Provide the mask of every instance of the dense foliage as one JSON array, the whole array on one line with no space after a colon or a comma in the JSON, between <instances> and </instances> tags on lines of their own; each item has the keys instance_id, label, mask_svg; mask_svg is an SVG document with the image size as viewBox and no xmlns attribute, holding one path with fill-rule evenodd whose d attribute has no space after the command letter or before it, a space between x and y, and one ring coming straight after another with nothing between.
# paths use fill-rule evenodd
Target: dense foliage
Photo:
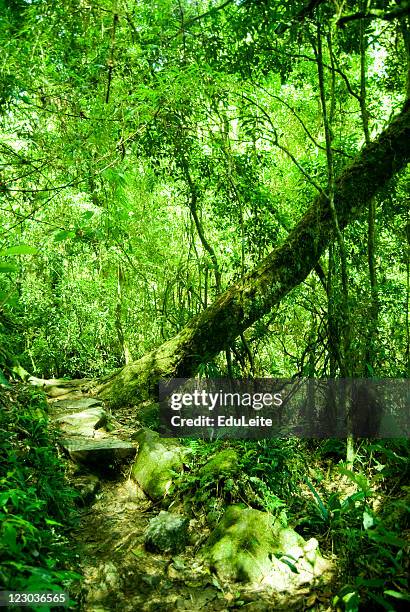
<instances>
[{"instance_id":1,"label":"dense foliage","mask_svg":"<svg viewBox=\"0 0 410 612\"><path fill-rule=\"evenodd\" d=\"M20 387L14 390L3 390L0 399L0 570L0 582L3 589L13 591L64 591L80 576L70 569L74 561L74 553L67 537L67 532L74 515L74 500L75 494L66 481L64 465L55 448L55 441L48 430L47 407L43 394L28 387Z\"/></svg>"},{"instance_id":2,"label":"dense foliage","mask_svg":"<svg viewBox=\"0 0 410 612\"><path fill-rule=\"evenodd\" d=\"M409 469L409 445L407 440L363 442L358 452L356 472L345 468L344 461L344 445L339 440L330 440L314 445L292 440L217 443L189 442L192 452L190 463L191 471L184 473L176 484L176 497L198 517L205 512L207 522L213 525L218 523L228 503L243 503L272 513L284 526L295 525L300 533L307 536L314 534L328 554L335 554L344 560L344 570L337 580L337 592L332 601L336 608L352 611L369 608L392 610L405 609L410 597L408 593L408 542L405 535L409 529L410 506ZM222 451L229 457L234 452L234 461L224 460L219 471L203 468ZM306 460L310 465L306 471ZM394 492L390 489L394 482Z\"/></svg>"},{"instance_id":3,"label":"dense foliage","mask_svg":"<svg viewBox=\"0 0 410 612\"><path fill-rule=\"evenodd\" d=\"M410 23L408 2L396 0L325 2L321 0L142 0L134 3L127 0L0 0L0 391L2 578L9 589L35 588L38 579L50 589L62 587L72 578L64 554L64 531L72 498L47 430L42 398L32 391L10 392L7 381L57 377L97 379L139 358L176 335L230 286L235 286L275 248L283 243L319 193L334 203L336 179L410 102ZM334 214L334 238L307 278L217 355L200 354L199 376L408 378L410 373L410 250L409 167L394 176L342 232ZM240 476L215 479L187 469L176 485L175 494L215 522L226 504L239 501L270 512L297 526L301 533L320 535L322 547L345 560L335 605L356 611L360 602L390 610L406 600L409 492L408 485L408 441L358 441L346 464L346 443L332 440L321 443L279 440L227 445L238 452ZM200 468L219 446L193 442L193 465ZM344 479L340 490L332 490L331 478Z\"/></svg>"},{"instance_id":4,"label":"dense foliage","mask_svg":"<svg viewBox=\"0 0 410 612\"><path fill-rule=\"evenodd\" d=\"M326 132L330 130L333 174L339 172L366 140L374 136L400 107L406 94L408 21L354 20L343 28L335 26L336 13L324 3L228 2L223 10L212 10L213 3L193 6L190 2L139 3L131 7L108 3L3 2L0 25L4 49L1 72L1 177L2 338L14 337L15 347L2 350L3 367L19 364L35 376L98 375L141 355L175 333L222 290L257 263L284 238L314 196L328 183ZM340 368L342 337L347 343L348 368L354 375L405 376L409 369L408 276L408 174L402 175L376 199L368 224L364 216L344 233L344 244L332 248L303 287L296 289L271 316L265 317L234 343L227 358L211 364L204 355L204 372L260 373L270 375L334 375ZM318 91L318 66L322 66L326 115ZM345 264L348 278L347 294L340 275ZM351 2L342 10L354 13L361 3ZM387 10L389 2L380 2L379 10Z\"/></svg>"}]
</instances>

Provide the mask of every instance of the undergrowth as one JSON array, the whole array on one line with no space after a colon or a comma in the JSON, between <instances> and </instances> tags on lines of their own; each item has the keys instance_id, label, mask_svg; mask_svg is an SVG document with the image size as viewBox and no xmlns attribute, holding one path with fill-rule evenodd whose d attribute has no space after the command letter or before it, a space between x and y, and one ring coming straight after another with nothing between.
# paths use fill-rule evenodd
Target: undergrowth
<instances>
[{"instance_id":1,"label":"undergrowth","mask_svg":"<svg viewBox=\"0 0 410 612\"><path fill-rule=\"evenodd\" d=\"M336 554L340 571L338 579L338 591L332 602L336 609L351 612L370 609L395 611L407 609L410 601L408 584L410 540L410 489L408 485L410 444L408 440L358 440L354 470L348 469L344 462L345 444L340 440L329 440L320 443L316 451L311 457L311 468L304 477L305 493L294 508L296 529L303 535L314 535L320 540L323 551Z\"/></svg>"},{"instance_id":2,"label":"undergrowth","mask_svg":"<svg viewBox=\"0 0 410 612\"><path fill-rule=\"evenodd\" d=\"M198 440L186 441L192 451L189 469L177 478L175 494L191 506L193 511L205 511L209 522L213 524L221 517L227 504L236 503L244 503L258 509L270 512L276 516L280 516L282 522L287 523L287 515L292 505L292 500L299 490L299 483L304 471L305 461L302 441L295 439L286 440L263 440L253 441L237 440L209 442ZM228 453L234 453L232 460L211 472L202 469L217 452Z\"/></svg>"},{"instance_id":3,"label":"undergrowth","mask_svg":"<svg viewBox=\"0 0 410 612\"><path fill-rule=\"evenodd\" d=\"M211 528L219 521L228 504L241 502L261 510L270 512L279 519L284 526L291 525L306 538L315 537L319 539L322 551L326 554L336 556L339 573L336 579L333 603L334 609L355 612L362 610L386 610L391 611L408 609L410 599L408 586L410 539L410 488L408 478L410 471L409 456L410 444L408 440L365 440L359 443L354 470L347 469L344 462L345 444L342 440L330 440L314 442L290 439L278 440L207 442L199 440L186 440L192 451L188 470L177 478L174 494L197 515L204 515ZM220 470L206 469L220 456Z\"/></svg>"},{"instance_id":4,"label":"undergrowth","mask_svg":"<svg viewBox=\"0 0 410 612\"><path fill-rule=\"evenodd\" d=\"M75 518L74 502L75 494L66 482L64 464L58 455L53 438L47 428L47 406L43 394L30 386L18 385L8 389L0 385L0 582L3 589L11 591L67 591L71 583L80 579L80 575L70 569L75 559L65 534ZM45 612L47 607L38 608Z\"/></svg>"}]
</instances>

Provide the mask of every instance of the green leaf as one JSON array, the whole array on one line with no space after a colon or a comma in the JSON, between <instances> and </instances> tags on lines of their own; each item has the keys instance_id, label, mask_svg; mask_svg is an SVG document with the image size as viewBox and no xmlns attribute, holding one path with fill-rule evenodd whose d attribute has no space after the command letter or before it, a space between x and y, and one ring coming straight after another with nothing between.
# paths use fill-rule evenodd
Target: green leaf
<instances>
[{"instance_id":1,"label":"green leaf","mask_svg":"<svg viewBox=\"0 0 410 612\"><path fill-rule=\"evenodd\" d=\"M358 492L354 493L346 498L342 503L343 508L346 508L345 507L353 504L357 501L361 501L365 499L366 495L364 491L356 491Z\"/></svg>"},{"instance_id":2,"label":"green leaf","mask_svg":"<svg viewBox=\"0 0 410 612\"><path fill-rule=\"evenodd\" d=\"M10 497L9 491L8 493L7 491L5 492L0 493L0 506L5 506L7 503ZM1 374L1 370L0 372Z\"/></svg>"},{"instance_id":3,"label":"green leaf","mask_svg":"<svg viewBox=\"0 0 410 612\"><path fill-rule=\"evenodd\" d=\"M393 534L388 533L386 534L380 534L374 531L367 531L368 536L374 541L378 543L381 543L402 548L406 547L406 540L399 538Z\"/></svg>"},{"instance_id":4,"label":"green leaf","mask_svg":"<svg viewBox=\"0 0 410 612\"><path fill-rule=\"evenodd\" d=\"M290 559L295 560L291 555L282 555L279 560L284 563L290 568L293 573L299 574L299 570L298 569L294 563L292 563Z\"/></svg>"},{"instance_id":5,"label":"green leaf","mask_svg":"<svg viewBox=\"0 0 410 612\"><path fill-rule=\"evenodd\" d=\"M307 477L305 477L305 481L307 485L313 494L318 505L323 519L327 521L329 517L329 514L320 496L316 490L313 485Z\"/></svg>"},{"instance_id":6,"label":"green leaf","mask_svg":"<svg viewBox=\"0 0 410 612\"><path fill-rule=\"evenodd\" d=\"M45 521L46 524L52 526L58 526L62 527L63 525L60 523L51 519L46 518Z\"/></svg>"},{"instance_id":7,"label":"green leaf","mask_svg":"<svg viewBox=\"0 0 410 612\"><path fill-rule=\"evenodd\" d=\"M17 554L20 550L16 540L17 534L16 530L12 524L6 522L3 527L2 534L2 544L10 550L12 554Z\"/></svg>"},{"instance_id":8,"label":"green leaf","mask_svg":"<svg viewBox=\"0 0 410 612\"><path fill-rule=\"evenodd\" d=\"M89 211L91 210L84 212L82 216L84 220L87 220L92 219L90 218L94 216L94 211Z\"/></svg>"},{"instance_id":9,"label":"green leaf","mask_svg":"<svg viewBox=\"0 0 410 612\"><path fill-rule=\"evenodd\" d=\"M344 475L356 484L361 489L367 494L371 493L371 489L367 479L363 474L356 473L343 467L339 467L338 470L340 473Z\"/></svg>"},{"instance_id":10,"label":"green leaf","mask_svg":"<svg viewBox=\"0 0 410 612\"><path fill-rule=\"evenodd\" d=\"M54 236L54 241L57 242L63 241L69 238L71 238L75 235L74 232L67 230L63 230L59 232L57 232Z\"/></svg>"},{"instance_id":11,"label":"green leaf","mask_svg":"<svg viewBox=\"0 0 410 612\"><path fill-rule=\"evenodd\" d=\"M347 593L342 597L342 599L345 605L345 611L348 612L357 612L359 609L359 599L360 599L358 594L356 591L352 591Z\"/></svg>"},{"instance_id":12,"label":"green leaf","mask_svg":"<svg viewBox=\"0 0 410 612\"><path fill-rule=\"evenodd\" d=\"M379 595L370 591L369 590L368 595L368 596L376 602L383 608L389 612L394 612L394 608L389 601L388 601Z\"/></svg>"},{"instance_id":13,"label":"green leaf","mask_svg":"<svg viewBox=\"0 0 410 612\"><path fill-rule=\"evenodd\" d=\"M38 248L34 247L28 245L22 244L10 247L2 251L0 251L0 256L17 255L30 255L38 253Z\"/></svg>"},{"instance_id":14,"label":"green leaf","mask_svg":"<svg viewBox=\"0 0 410 612\"><path fill-rule=\"evenodd\" d=\"M400 592L388 589L388 590L383 591L384 595L388 595L397 599L405 600L406 601L410 601L410 595Z\"/></svg>"},{"instance_id":15,"label":"green leaf","mask_svg":"<svg viewBox=\"0 0 410 612\"><path fill-rule=\"evenodd\" d=\"M0 264L0 273L7 273L16 272L18 271L18 267L14 265L7 265Z\"/></svg>"},{"instance_id":16,"label":"green leaf","mask_svg":"<svg viewBox=\"0 0 410 612\"><path fill-rule=\"evenodd\" d=\"M375 373L373 367L368 363L365 364L367 370L371 377L373 377Z\"/></svg>"}]
</instances>

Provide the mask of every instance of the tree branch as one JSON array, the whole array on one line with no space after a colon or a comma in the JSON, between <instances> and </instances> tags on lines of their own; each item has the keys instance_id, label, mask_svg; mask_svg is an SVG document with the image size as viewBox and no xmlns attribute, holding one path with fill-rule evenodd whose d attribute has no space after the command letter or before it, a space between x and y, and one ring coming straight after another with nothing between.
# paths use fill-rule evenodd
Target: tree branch
<instances>
[{"instance_id":1,"label":"tree branch","mask_svg":"<svg viewBox=\"0 0 410 612\"><path fill-rule=\"evenodd\" d=\"M396 19L410 15L410 3L407 2L387 13L381 10L374 9L370 11L359 11L359 12L341 17L337 22L338 27L344 27L347 23L358 20L373 20L378 19L386 21L392 21Z\"/></svg>"}]
</instances>

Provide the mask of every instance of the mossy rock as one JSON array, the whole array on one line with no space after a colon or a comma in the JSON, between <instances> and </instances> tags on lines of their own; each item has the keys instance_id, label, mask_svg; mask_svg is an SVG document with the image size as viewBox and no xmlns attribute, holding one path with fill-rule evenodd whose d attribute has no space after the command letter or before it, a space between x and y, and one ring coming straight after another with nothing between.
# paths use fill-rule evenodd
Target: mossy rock
<instances>
[{"instance_id":1,"label":"mossy rock","mask_svg":"<svg viewBox=\"0 0 410 612\"><path fill-rule=\"evenodd\" d=\"M148 429L142 429L133 436L133 440L137 441L139 445L139 451L131 472L131 476L140 486L149 497L154 500L160 500L166 495L172 483L175 473L182 471L184 460L187 450L179 445L175 439L160 438L158 433Z\"/></svg>"},{"instance_id":2,"label":"mossy rock","mask_svg":"<svg viewBox=\"0 0 410 612\"><path fill-rule=\"evenodd\" d=\"M207 543L200 553L220 579L230 581L241 581L268 585L278 590L287 590L298 585L312 582L330 568L330 564L320 556L317 541L313 538L307 542L291 528L285 528L276 520L270 514L250 508L245 508L235 505L229 507L218 525L209 538Z\"/></svg>"},{"instance_id":3,"label":"mossy rock","mask_svg":"<svg viewBox=\"0 0 410 612\"><path fill-rule=\"evenodd\" d=\"M239 468L238 462L240 461L237 452L232 449L227 449L219 452L210 459L199 471L199 476L208 480L218 480L223 477L227 476L231 476L238 472Z\"/></svg>"}]
</instances>

